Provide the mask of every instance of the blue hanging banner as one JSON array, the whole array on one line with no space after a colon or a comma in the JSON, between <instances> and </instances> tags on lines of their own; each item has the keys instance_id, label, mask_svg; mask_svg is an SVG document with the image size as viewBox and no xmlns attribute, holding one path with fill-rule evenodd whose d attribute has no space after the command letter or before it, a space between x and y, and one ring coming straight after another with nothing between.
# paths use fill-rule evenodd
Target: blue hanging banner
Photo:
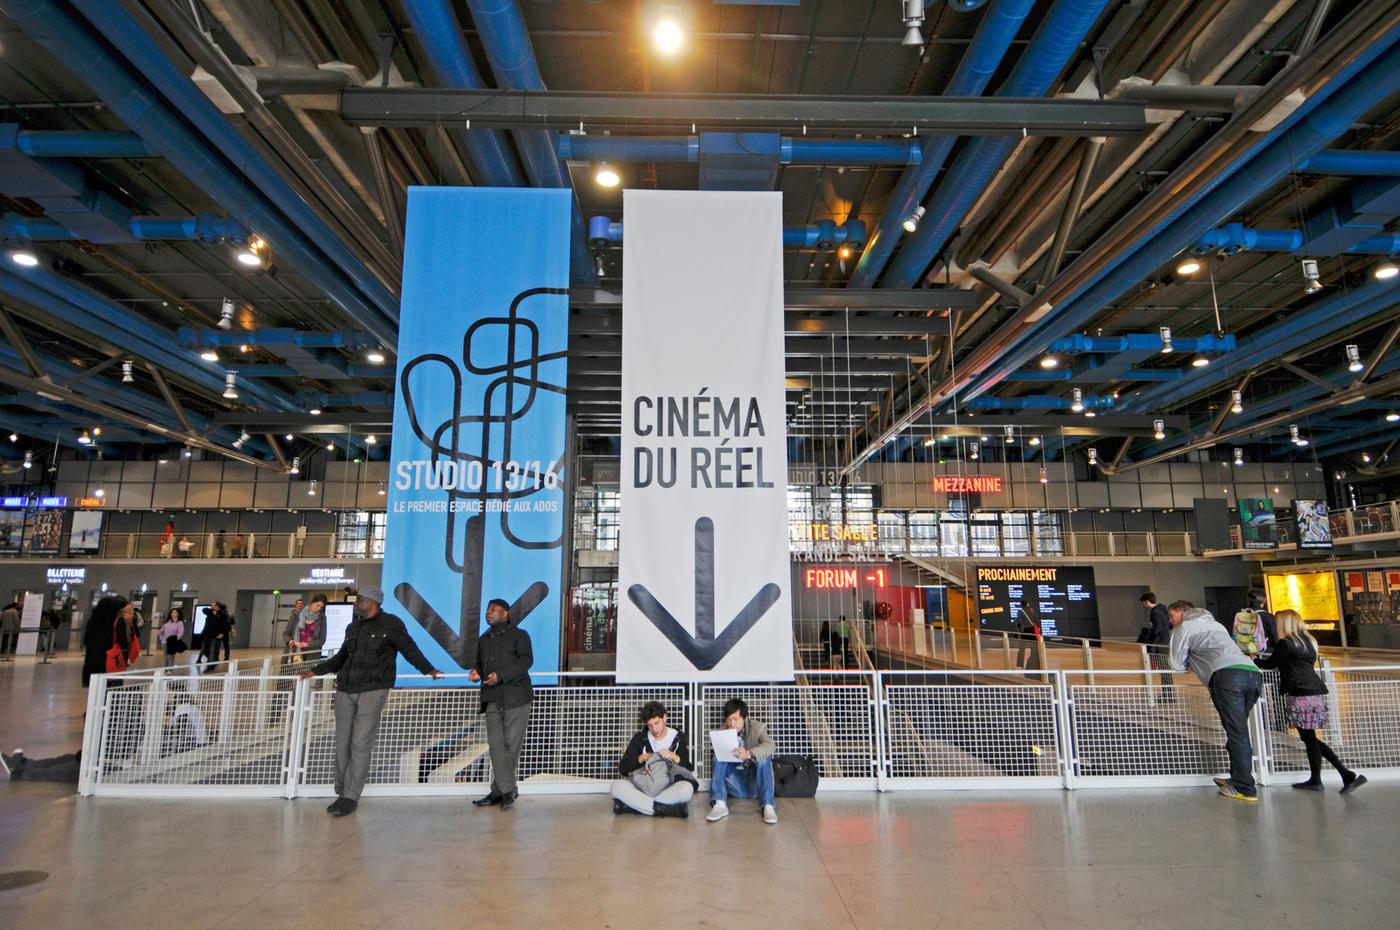
<instances>
[{"instance_id":1,"label":"blue hanging banner","mask_svg":"<svg viewBox=\"0 0 1400 930\"><path fill-rule=\"evenodd\" d=\"M386 543L383 570L384 610L400 615L429 660L445 671L473 666L488 599L499 597L511 603L511 617L532 637L535 672L559 669L564 500L570 201L565 189L409 188ZM400 672L413 673L400 659Z\"/></svg>"}]
</instances>

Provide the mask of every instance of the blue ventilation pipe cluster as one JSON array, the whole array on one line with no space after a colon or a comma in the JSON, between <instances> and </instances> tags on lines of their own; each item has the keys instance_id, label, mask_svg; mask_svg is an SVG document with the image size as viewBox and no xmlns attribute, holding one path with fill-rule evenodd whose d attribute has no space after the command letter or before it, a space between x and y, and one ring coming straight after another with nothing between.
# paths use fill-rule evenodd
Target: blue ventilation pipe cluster
<instances>
[{"instance_id":1,"label":"blue ventilation pipe cluster","mask_svg":"<svg viewBox=\"0 0 1400 930\"><path fill-rule=\"evenodd\" d=\"M1071 397L1044 395L1030 395L1026 396L1004 398L988 396L976 399L966 406L973 410L1048 410L1071 409L1074 402ZM1111 395L1082 395L1081 402L1086 410L1113 409L1117 403Z\"/></svg>"},{"instance_id":2,"label":"blue ventilation pipe cluster","mask_svg":"<svg viewBox=\"0 0 1400 930\"><path fill-rule=\"evenodd\" d=\"M245 227L233 219L202 212L194 217L131 216L128 226L132 240L196 240L204 242L246 242L252 233ZM53 219L46 217L27 217L7 212L0 219L0 239L18 239L32 241L68 241L82 239L80 235Z\"/></svg>"},{"instance_id":3,"label":"blue ventilation pipe cluster","mask_svg":"<svg viewBox=\"0 0 1400 930\"><path fill-rule=\"evenodd\" d=\"M923 201L957 140L955 136L933 136L922 142L922 154L918 165L905 171L889 200L875 232L850 279L850 287L872 287L879 278L903 232L902 225ZM1010 47L1024 20L1034 6L1034 0L998 0L986 12L944 93L949 96L969 97L981 95Z\"/></svg>"},{"instance_id":4,"label":"blue ventilation pipe cluster","mask_svg":"<svg viewBox=\"0 0 1400 930\"><path fill-rule=\"evenodd\" d=\"M1370 111L1400 89L1400 49L1395 49L1399 28L1382 37L1336 79L1319 91L1275 131L1239 158L1232 174L1207 190L1187 199L1162 223L1087 284L1005 352L961 393L965 398L976 397L996 384L1004 374L1029 363L1050 339L1050 330L1083 329L1107 306L1154 273L1167 259L1191 247L1202 234L1270 189L1305 159L1312 157Z\"/></svg>"},{"instance_id":5,"label":"blue ventilation pipe cluster","mask_svg":"<svg viewBox=\"0 0 1400 930\"><path fill-rule=\"evenodd\" d=\"M913 286L945 246L963 219L1014 150L1019 141L1013 137L980 137L967 142L934 195L917 230L906 237L898 256L883 279L884 287L905 288ZM1004 85L997 91L1000 97L1043 97L1076 51L1106 6L1107 0L1057 0Z\"/></svg>"},{"instance_id":6,"label":"blue ventilation pipe cluster","mask_svg":"<svg viewBox=\"0 0 1400 930\"><path fill-rule=\"evenodd\" d=\"M117 44L145 78L160 86L171 101L178 101L180 113L153 92L98 41L89 28L58 3L0 0L0 10L12 18L27 36L64 63L105 102L111 111L184 175L221 204L241 206L237 219L266 239L277 254L323 291L342 312L391 346L396 338L397 302L354 254L326 227L310 208L173 64L120 6L77 0L79 6L100 19L105 37ZM185 120L199 127L206 139L196 134ZM244 179L232 166L236 164L248 175Z\"/></svg>"},{"instance_id":7,"label":"blue ventilation pipe cluster","mask_svg":"<svg viewBox=\"0 0 1400 930\"><path fill-rule=\"evenodd\" d=\"M138 134L129 132L101 131L50 131L20 130L17 134L17 147L23 154L34 157L61 158L147 158L155 155Z\"/></svg>"},{"instance_id":8,"label":"blue ventilation pipe cluster","mask_svg":"<svg viewBox=\"0 0 1400 930\"><path fill-rule=\"evenodd\" d=\"M789 248L804 248L822 251L832 251L845 244L857 251L864 247L866 239L866 227L863 221L849 218L846 223L839 225L830 220L799 226L788 226L783 229L784 247ZM589 245L596 250L623 241L624 223L605 216L593 216L589 222Z\"/></svg>"},{"instance_id":9,"label":"blue ventilation pipe cluster","mask_svg":"<svg viewBox=\"0 0 1400 930\"><path fill-rule=\"evenodd\" d=\"M1192 250L1194 254L1203 255L1220 252L1232 255L1245 251L1286 252L1314 255L1327 254L1314 250L1304 251L1305 236L1302 231L1292 230L1248 228L1238 222L1210 231L1197 240ZM1347 254L1376 255L1392 255L1400 252L1400 233L1378 233L1342 250Z\"/></svg>"}]
</instances>

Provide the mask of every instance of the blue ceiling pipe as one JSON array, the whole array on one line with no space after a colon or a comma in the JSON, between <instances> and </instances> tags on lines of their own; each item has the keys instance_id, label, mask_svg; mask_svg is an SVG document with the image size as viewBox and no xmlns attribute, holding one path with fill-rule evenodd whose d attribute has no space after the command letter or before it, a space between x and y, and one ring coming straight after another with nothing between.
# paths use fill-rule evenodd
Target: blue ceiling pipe
<instances>
[{"instance_id":1,"label":"blue ceiling pipe","mask_svg":"<svg viewBox=\"0 0 1400 930\"><path fill-rule=\"evenodd\" d=\"M1274 132L1237 160L1233 173L1206 191L1186 200L1164 223L1158 225L1108 269L1100 273L1038 325L1020 337L959 394L974 397L993 387L1005 373L1022 367L1042 351L1053 330L1085 328L1106 306L1157 272L1163 262L1189 248L1201 234L1272 188L1299 163L1345 132L1365 114L1400 89L1400 51L1393 46L1400 31L1394 29L1361 55L1337 80L1323 87Z\"/></svg>"},{"instance_id":2,"label":"blue ceiling pipe","mask_svg":"<svg viewBox=\"0 0 1400 930\"><path fill-rule=\"evenodd\" d=\"M784 246L788 248L807 248L822 251L831 251L842 245L848 245L855 250L863 249L866 238L866 228L863 221L849 218L845 224L839 225L830 220L822 220L817 223L798 226L787 226L783 228ZM608 217L599 215L589 218L589 245L594 248L604 248L611 244L623 242L624 230L624 221L613 221Z\"/></svg>"},{"instance_id":3,"label":"blue ceiling pipe","mask_svg":"<svg viewBox=\"0 0 1400 930\"><path fill-rule=\"evenodd\" d=\"M1074 403L1071 396L1029 395L1014 397L1001 397L989 396L976 399L967 405L968 409L977 410L1005 410L1026 409L1047 410L1070 409ZM1112 409L1118 402L1110 395L1086 395L1082 396L1082 404L1087 410Z\"/></svg>"},{"instance_id":4,"label":"blue ceiling pipe","mask_svg":"<svg viewBox=\"0 0 1400 930\"><path fill-rule=\"evenodd\" d=\"M1052 341L1050 352L1061 352L1115 354L1131 351L1148 351L1159 352L1165 347L1161 334L1157 333L1135 333L1109 337L1091 337L1086 334L1078 333ZM1172 337L1174 353L1200 353L1205 354L1233 352L1237 346L1234 334L1207 335L1192 337Z\"/></svg>"},{"instance_id":5,"label":"blue ceiling pipe","mask_svg":"<svg viewBox=\"0 0 1400 930\"><path fill-rule=\"evenodd\" d=\"M1231 255L1244 251L1287 252L1311 255L1322 255L1326 253L1304 248L1305 235L1302 231L1294 230L1248 228L1239 223L1233 223L1210 231L1198 239L1192 250L1194 254L1203 255L1215 252L1224 252ZM1400 233L1381 233L1366 238L1344 249L1345 254L1388 255L1400 253Z\"/></svg>"},{"instance_id":6,"label":"blue ceiling pipe","mask_svg":"<svg viewBox=\"0 0 1400 930\"><path fill-rule=\"evenodd\" d=\"M905 289L914 285L945 246L965 216L1009 158L1019 141L1014 137L979 137L967 142L926 208L926 214L915 232L908 235L881 285ZM1007 81L997 92L1000 97L1042 97L1075 53L1107 4L1107 0L1056 0ZM909 207L893 219L902 221L913 208Z\"/></svg>"},{"instance_id":7,"label":"blue ceiling pipe","mask_svg":"<svg viewBox=\"0 0 1400 930\"><path fill-rule=\"evenodd\" d=\"M913 140L899 139L815 139L779 136L779 160L782 164L811 166L820 165L918 165L922 157L922 144ZM644 137L576 135L566 133L557 137L560 157L569 160L623 162L697 163L701 160L700 136Z\"/></svg>"},{"instance_id":8,"label":"blue ceiling pipe","mask_svg":"<svg viewBox=\"0 0 1400 930\"><path fill-rule=\"evenodd\" d=\"M193 352L180 348L169 331L141 318L115 302L83 286L42 268L31 268L20 274L0 270L0 292L49 316L75 325L103 341L135 356L149 359L160 367L208 390L223 393L223 369L213 370ZM273 409L292 411L300 409L282 393L259 385L249 385L239 390L249 400Z\"/></svg>"},{"instance_id":9,"label":"blue ceiling pipe","mask_svg":"<svg viewBox=\"0 0 1400 930\"><path fill-rule=\"evenodd\" d=\"M20 130L17 139L17 146L22 153L34 157L67 158L143 158L155 155L138 134L130 132L84 131L54 131Z\"/></svg>"},{"instance_id":10,"label":"blue ceiling pipe","mask_svg":"<svg viewBox=\"0 0 1400 930\"><path fill-rule=\"evenodd\" d=\"M296 399L306 407L315 406L325 409L354 406L374 407L379 406L391 406L394 402L394 395L392 391L366 391L344 394L309 391L298 391Z\"/></svg>"},{"instance_id":11,"label":"blue ceiling pipe","mask_svg":"<svg viewBox=\"0 0 1400 930\"><path fill-rule=\"evenodd\" d=\"M466 0L498 85L508 89L545 90L523 15L516 0ZM572 189L571 178L557 151L555 134L546 130L519 130L514 133L517 146L525 161L526 170L534 186ZM571 195L571 271L576 280L589 280L595 271L593 259L585 241L584 223L576 195ZM453 19L449 0L413 0L419 3L429 3L438 7L442 15Z\"/></svg>"},{"instance_id":12,"label":"blue ceiling pipe","mask_svg":"<svg viewBox=\"0 0 1400 930\"><path fill-rule=\"evenodd\" d=\"M199 329L181 326L176 332L179 346L190 348L217 347L243 345L272 347L298 346L304 348L334 348L350 350L364 349L376 346L377 342L364 333L356 330L342 330L327 332L303 331L280 327L270 327L248 330Z\"/></svg>"},{"instance_id":13,"label":"blue ceiling pipe","mask_svg":"<svg viewBox=\"0 0 1400 930\"><path fill-rule=\"evenodd\" d=\"M918 165L905 171L888 200L878 226L849 281L849 287L872 287L879 278L904 232L902 225L923 201L957 140L952 136L931 136L922 143L922 153ZM944 94L950 96L981 96L1005 56L1024 20L1034 6L1034 0L999 0L985 13Z\"/></svg>"},{"instance_id":14,"label":"blue ceiling pipe","mask_svg":"<svg viewBox=\"0 0 1400 930\"><path fill-rule=\"evenodd\" d=\"M151 91L91 33L90 28L58 3L0 0L0 10L10 16L32 40L49 51L103 99L111 111L196 185L225 206L238 206L237 218L268 241L276 253L323 291L342 312L392 345L396 335L397 301L273 168L263 160L199 90L169 60L119 5L75 0L100 25L103 35L119 46L144 77L157 85L208 138L202 138L161 98ZM248 175L241 178L233 164Z\"/></svg>"},{"instance_id":15,"label":"blue ceiling pipe","mask_svg":"<svg viewBox=\"0 0 1400 930\"><path fill-rule=\"evenodd\" d=\"M1400 176L1400 152L1381 151L1325 150L1302 161L1299 166L1299 172L1349 176Z\"/></svg>"},{"instance_id":16,"label":"blue ceiling pipe","mask_svg":"<svg viewBox=\"0 0 1400 930\"><path fill-rule=\"evenodd\" d=\"M131 216L129 227L132 238L139 240L197 240L205 242L227 241L242 244L249 239L251 232L236 220L207 213L201 213L195 217ZM81 239L78 234L49 217L28 217L6 212L0 219L0 239L11 238L33 241L69 241Z\"/></svg>"}]
</instances>

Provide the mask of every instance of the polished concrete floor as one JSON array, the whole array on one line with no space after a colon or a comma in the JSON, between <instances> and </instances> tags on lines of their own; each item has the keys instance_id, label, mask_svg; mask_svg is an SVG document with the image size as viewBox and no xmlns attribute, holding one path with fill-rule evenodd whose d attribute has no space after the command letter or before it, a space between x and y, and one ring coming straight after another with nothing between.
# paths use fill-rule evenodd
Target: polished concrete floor
<instances>
[{"instance_id":1,"label":"polished concrete floor","mask_svg":"<svg viewBox=\"0 0 1400 930\"><path fill-rule=\"evenodd\" d=\"M1210 789L836 794L779 803L780 825L764 826L751 802L735 802L730 819L714 825L702 821L703 795L688 822L613 815L602 797L526 797L513 812L473 809L462 799L367 799L355 816L337 820L324 813L324 801L79 800L67 786L19 782L0 785L0 876L24 870L48 873L36 884L0 892L0 927L219 928L492 926L502 928L895 927L1382 927L1395 925L1400 898L1400 784L1373 784L1349 797L1268 789L1256 807L1220 798ZM0 665L0 746L24 745L32 754L76 748L83 706L74 663L37 668Z\"/></svg>"}]
</instances>

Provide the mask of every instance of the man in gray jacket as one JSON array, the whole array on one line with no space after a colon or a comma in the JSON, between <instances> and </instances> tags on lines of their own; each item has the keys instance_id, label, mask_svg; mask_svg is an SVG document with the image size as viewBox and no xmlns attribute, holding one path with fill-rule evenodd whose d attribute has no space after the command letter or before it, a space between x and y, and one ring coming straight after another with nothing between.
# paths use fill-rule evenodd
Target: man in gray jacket
<instances>
[{"instance_id":1,"label":"man in gray jacket","mask_svg":"<svg viewBox=\"0 0 1400 930\"><path fill-rule=\"evenodd\" d=\"M1241 651L1228 630L1218 622L1210 612L1196 607L1187 601L1176 601L1170 607L1170 621L1173 627L1170 642L1170 662L1173 669L1180 671L1191 670L1208 688L1226 734L1226 746L1230 762L1230 778L1214 778L1221 795L1249 802L1257 802L1257 790L1252 771L1252 748L1249 731L1249 716L1261 693L1262 675L1252 661Z\"/></svg>"},{"instance_id":2,"label":"man in gray jacket","mask_svg":"<svg viewBox=\"0 0 1400 930\"><path fill-rule=\"evenodd\" d=\"M732 698L723 705L726 727L740 732L739 745L734 754L743 761L736 763L714 760L710 787L711 811L705 820L715 823L728 815L727 797L756 798L759 802L764 822L772 826L778 822L775 806L775 782L772 762L775 746L762 723L749 718L747 705L741 698Z\"/></svg>"}]
</instances>

